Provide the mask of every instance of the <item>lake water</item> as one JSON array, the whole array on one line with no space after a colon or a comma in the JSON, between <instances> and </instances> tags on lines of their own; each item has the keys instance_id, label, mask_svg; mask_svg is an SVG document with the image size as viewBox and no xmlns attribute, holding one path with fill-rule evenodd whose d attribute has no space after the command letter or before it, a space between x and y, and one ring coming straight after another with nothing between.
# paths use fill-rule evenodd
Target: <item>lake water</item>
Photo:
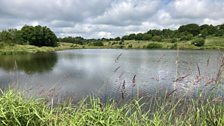
<instances>
[{"instance_id":1,"label":"lake water","mask_svg":"<svg viewBox=\"0 0 224 126\"><path fill-rule=\"evenodd\" d=\"M70 97L78 101L79 99L89 95L96 95L102 97L112 97L116 99L122 99L140 94L141 96L154 94L158 90L165 91L163 90L170 91L177 89L180 94L185 93L195 93L198 89L199 86L209 87L217 82L222 83L222 72L219 71L221 62L220 57L222 56L222 52L218 51L200 51L184 50L180 51L174 50L131 50L109 49L79 49L75 50L58 51L54 53L42 54L17 55L9 56L0 56L0 88L6 90L9 88L14 88L28 92L29 95L39 96L46 95L50 97L52 96L56 97L59 102L63 99Z\"/></svg>"}]
</instances>

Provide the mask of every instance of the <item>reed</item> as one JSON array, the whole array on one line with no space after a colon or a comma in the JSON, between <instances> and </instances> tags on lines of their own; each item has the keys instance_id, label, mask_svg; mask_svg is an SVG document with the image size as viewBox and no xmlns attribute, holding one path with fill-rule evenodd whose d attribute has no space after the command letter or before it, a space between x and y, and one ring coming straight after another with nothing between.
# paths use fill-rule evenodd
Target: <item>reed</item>
<instances>
[{"instance_id":1,"label":"reed","mask_svg":"<svg viewBox=\"0 0 224 126\"><path fill-rule=\"evenodd\" d=\"M165 126L163 125L172 126L170 125L187 126L191 125L198 126L204 125L215 126L220 126L224 125L224 112L223 101L222 97L211 97L205 100L200 97L204 97L201 95L196 99L189 99L185 96L177 98L173 92L167 92L162 95L161 93L152 97L148 98L148 104L143 102L147 98L134 99L124 104L119 104L113 100L108 101L107 103L103 103L99 98L93 97L89 97L84 99L76 105L72 105L70 102L61 104L54 107L48 106L46 101L43 99L27 98L21 93L15 93L15 91L9 90L1 93L0 100L0 125L11 126L18 125L25 126L46 126L63 126L67 125L78 126L109 126L113 125L120 126L138 126L142 125L155 126Z\"/></svg>"}]
</instances>

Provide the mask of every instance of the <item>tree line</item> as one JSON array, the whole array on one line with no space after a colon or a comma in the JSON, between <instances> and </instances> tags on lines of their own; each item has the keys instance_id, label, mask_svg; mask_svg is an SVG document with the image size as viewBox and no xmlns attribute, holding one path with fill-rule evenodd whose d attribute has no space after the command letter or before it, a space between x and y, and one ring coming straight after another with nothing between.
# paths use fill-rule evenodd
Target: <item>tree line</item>
<instances>
[{"instance_id":1,"label":"tree line","mask_svg":"<svg viewBox=\"0 0 224 126\"><path fill-rule=\"evenodd\" d=\"M69 37L59 38L59 41L66 42L74 43L79 44L87 43L90 41L114 41L133 40L147 40L159 42L165 40L169 42L185 41L191 40L197 38L195 39L201 38L199 39L204 39L209 36L215 36L219 37L220 36L224 36L224 24L215 26L206 24L200 26L197 24L187 24L181 26L177 29L176 30L166 29L159 30L157 29L152 29L144 33L140 33L134 34L125 35L122 37L111 38L91 39L85 39L81 37Z\"/></svg>"},{"instance_id":2,"label":"tree line","mask_svg":"<svg viewBox=\"0 0 224 126\"><path fill-rule=\"evenodd\" d=\"M161 41L168 42L172 42L174 43L178 41L188 41L194 39L202 41L207 37L210 36L224 36L224 24L215 26L206 24L202 25L194 24L188 24L180 26L177 30L165 29L160 30L158 29L151 29L145 33L141 33L125 35L122 37L111 38L91 39L86 39L80 36L76 37L68 36L69 37L57 38L57 37L53 31L49 28L45 26L30 26L26 25L24 26L19 30L15 29L3 30L0 34L0 41L7 42L11 42L21 44L28 44L38 46L57 46L57 41L62 42L66 42L70 43L79 44L96 43L96 45L102 45L103 40L104 41L114 41L135 40L143 40L160 42Z\"/></svg>"},{"instance_id":3,"label":"tree line","mask_svg":"<svg viewBox=\"0 0 224 126\"><path fill-rule=\"evenodd\" d=\"M180 26L177 30L166 29L158 30L156 29L150 30L145 33L132 34L123 36L121 39L126 40L148 40L157 41L161 41L164 39L174 39L171 41L182 40L190 40L194 38L194 37L198 37L205 38L209 36L223 36L224 34L224 24L215 26L206 24L200 26L197 24L186 24L188 25L184 25Z\"/></svg>"},{"instance_id":4,"label":"tree line","mask_svg":"<svg viewBox=\"0 0 224 126\"><path fill-rule=\"evenodd\" d=\"M45 26L39 26L41 25L36 26L32 26L24 25L20 30L14 29L10 29L1 31L0 34L0 42L9 43L26 44L28 44L38 46L57 46L57 41L58 41L57 37L53 31L49 28Z\"/></svg>"}]
</instances>

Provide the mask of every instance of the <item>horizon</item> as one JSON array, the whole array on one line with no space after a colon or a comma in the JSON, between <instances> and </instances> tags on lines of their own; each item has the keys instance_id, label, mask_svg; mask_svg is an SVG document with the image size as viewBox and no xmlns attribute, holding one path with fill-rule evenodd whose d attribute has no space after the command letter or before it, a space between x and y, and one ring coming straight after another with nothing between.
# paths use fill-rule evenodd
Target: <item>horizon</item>
<instances>
[{"instance_id":1,"label":"horizon","mask_svg":"<svg viewBox=\"0 0 224 126\"><path fill-rule=\"evenodd\" d=\"M38 25L47 26L53 30L58 37L73 36L80 36L87 39L112 38L119 37L133 33L144 33L151 29L176 29L182 25L194 23L199 25L206 24L219 25L224 23L224 1L220 0L154 0L144 0L140 1L134 0L125 0L121 1L117 0L109 0L105 1L95 0L84 1L78 0L68 0L64 1L60 0L48 0L47 3L43 0L38 1L24 0L14 0L10 1L6 0L0 0L0 13L1 17L0 22L0 31L5 29L14 28L19 29L26 24L34 26Z\"/></svg>"}]
</instances>

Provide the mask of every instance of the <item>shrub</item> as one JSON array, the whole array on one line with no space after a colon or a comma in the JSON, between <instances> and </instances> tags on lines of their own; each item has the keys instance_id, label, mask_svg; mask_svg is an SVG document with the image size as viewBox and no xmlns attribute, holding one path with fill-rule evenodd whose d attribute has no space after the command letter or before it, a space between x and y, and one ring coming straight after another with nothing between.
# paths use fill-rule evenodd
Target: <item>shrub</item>
<instances>
[{"instance_id":1,"label":"shrub","mask_svg":"<svg viewBox=\"0 0 224 126\"><path fill-rule=\"evenodd\" d=\"M162 44L158 43L150 43L145 47L149 49L158 48L162 48L163 47Z\"/></svg>"},{"instance_id":2,"label":"shrub","mask_svg":"<svg viewBox=\"0 0 224 126\"><path fill-rule=\"evenodd\" d=\"M197 38L193 40L191 44L192 44L199 47L204 45L205 44L205 40L202 38Z\"/></svg>"},{"instance_id":3,"label":"shrub","mask_svg":"<svg viewBox=\"0 0 224 126\"><path fill-rule=\"evenodd\" d=\"M162 38L159 36L153 36L152 39L154 41L158 41L158 42L162 41Z\"/></svg>"},{"instance_id":4,"label":"shrub","mask_svg":"<svg viewBox=\"0 0 224 126\"><path fill-rule=\"evenodd\" d=\"M177 47L177 43L175 43L169 48L172 49L176 49Z\"/></svg>"},{"instance_id":5,"label":"shrub","mask_svg":"<svg viewBox=\"0 0 224 126\"><path fill-rule=\"evenodd\" d=\"M119 44L119 45L123 45L124 43L124 41L120 41Z\"/></svg>"},{"instance_id":6,"label":"shrub","mask_svg":"<svg viewBox=\"0 0 224 126\"><path fill-rule=\"evenodd\" d=\"M96 46L104 46L104 44L100 41L96 42L94 42L93 45Z\"/></svg>"},{"instance_id":7,"label":"shrub","mask_svg":"<svg viewBox=\"0 0 224 126\"><path fill-rule=\"evenodd\" d=\"M130 45L129 43L128 48L132 48L133 47L131 43Z\"/></svg>"}]
</instances>

